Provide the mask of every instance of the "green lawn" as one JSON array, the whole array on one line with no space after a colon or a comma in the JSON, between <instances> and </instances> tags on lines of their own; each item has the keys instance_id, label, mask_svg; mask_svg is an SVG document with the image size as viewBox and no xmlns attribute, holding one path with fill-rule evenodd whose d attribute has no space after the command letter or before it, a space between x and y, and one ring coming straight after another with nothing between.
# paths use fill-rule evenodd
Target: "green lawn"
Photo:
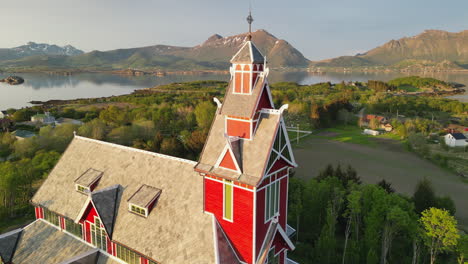
<instances>
[{"instance_id":1,"label":"green lawn","mask_svg":"<svg viewBox=\"0 0 468 264\"><path fill-rule=\"evenodd\" d=\"M340 126L332 128L328 128L320 131L313 136L317 137L347 143L351 143L370 146L376 146L375 142L371 140L372 136L362 134L362 129L356 126L346 126Z\"/></svg>"}]
</instances>

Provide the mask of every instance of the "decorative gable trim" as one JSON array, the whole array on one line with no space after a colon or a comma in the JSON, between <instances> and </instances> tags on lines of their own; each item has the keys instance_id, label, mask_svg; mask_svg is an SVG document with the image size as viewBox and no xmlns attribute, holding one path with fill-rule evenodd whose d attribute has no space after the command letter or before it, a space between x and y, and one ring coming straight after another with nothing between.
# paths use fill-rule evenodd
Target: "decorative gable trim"
<instances>
[{"instance_id":1,"label":"decorative gable trim","mask_svg":"<svg viewBox=\"0 0 468 264\"><path fill-rule=\"evenodd\" d=\"M231 140L227 139L228 142L227 143L221 154L216 162L215 167L217 168L221 167L221 168L233 171L240 173L242 173L242 172L236 158L232 149L232 147L229 141ZM236 168L235 170L234 170L230 168L220 166L221 163L224 159L226 155L230 155L231 158Z\"/></svg>"}]
</instances>

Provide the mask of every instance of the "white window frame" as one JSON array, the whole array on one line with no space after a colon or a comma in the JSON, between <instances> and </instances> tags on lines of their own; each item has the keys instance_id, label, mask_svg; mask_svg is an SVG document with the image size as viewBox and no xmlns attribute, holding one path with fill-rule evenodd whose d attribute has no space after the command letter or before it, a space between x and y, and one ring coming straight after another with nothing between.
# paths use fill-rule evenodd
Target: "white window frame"
<instances>
[{"instance_id":1,"label":"white window frame","mask_svg":"<svg viewBox=\"0 0 468 264\"><path fill-rule=\"evenodd\" d=\"M75 190L78 192L85 194L87 194L91 192L89 187L85 187L85 186L79 184L75 184ZM82 188L85 190L83 191L82 191L78 188Z\"/></svg>"},{"instance_id":2,"label":"white window frame","mask_svg":"<svg viewBox=\"0 0 468 264\"><path fill-rule=\"evenodd\" d=\"M223 220L231 222L234 222L234 189L235 187L232 181L224 180L223 181ZM231 219L225 217L226 207L225 209L226 201L226 196L225 192L226 188L225 189L226 185L230 185L232 189L231 190Z\"/></svg>"},{"instance_id":3,"label":"white window frame","mask_svg":"<svg viewBox=\"0 0 468 264\"><path fill-rule=\"evenodd\" d=\"M148 208L146 208L136 205L132 203L129 203L129 205L128 210L132 213L140 216L147 217L148 217ZM137 207L135 208L143 209L145 213L144 215L143 215L132 210L132 206Z\"/></svg>"},{"instance_id":4,"label":"white window frame","mask_svg":"<svg viewBox=\"0 0 468 264\"><path fill-rule=\"evenodd\" d=\"M260 75L264 71L253 71L253 65L257 65L259 64L234 64L232 67L232 71L233 87L232 92L233 94L246 95L251 95L254 88ZM240 82L241 81L240 87L240 91L243 91L244 81L244 73L250 73L251 78L253 78L253 74L257 72L257 78L254 83L250 82L249 83L248 93L239 92L241 93L235 92L236 79L234 74L239 73L241 74ZM249 65L250 69L249 71L245 71L244 68L247 65ZM241 65L241 70L236 70L237 65Z\"/></svg>"},{"instance_id":5,"label":"white window frame","mask_svg":"<svg viewBox=\"0 0 468 264\"><path fill-rule=\"evenodd\" d=\"M264 224L268 222L277 216L279 216L281 187L281 183L280 179L278 179L273 181L264 187L265 189L265 220ZM272 205L274 206L273 211L273 212L270 216L270 210ZM274 194L272 199L272 190Z\"/></svg>"},{"instance_id":6,"label":"white window frame","mask_svg":"<svg viewBox=\"0 0 468 264\"><path fill-rule=\"evenodd\" d=\"M90 230L91 244L100 250L106 251L107 252L108 245L107 242L107 232L104 227L101 227L101 225L103 225L101 220L98 216L94 216L94 223L92 223L90 222ZM96 228L95 231L94 237L92 234L92 225L96 226L94 227L99 229L101 233L103 229L106 235L105 238L105 244L104 249L97 247L97 242L95 246L93 242L95 242L94 241L98 235L96 231ZM100 224L98 228L96 224L96 219L99 219L99 221ZM100 234L99 234L100 237L102 235ZM100 242L102 243L102 241ZM102 244L100 245L102 246Z\"/></svg>"}]
</instances>

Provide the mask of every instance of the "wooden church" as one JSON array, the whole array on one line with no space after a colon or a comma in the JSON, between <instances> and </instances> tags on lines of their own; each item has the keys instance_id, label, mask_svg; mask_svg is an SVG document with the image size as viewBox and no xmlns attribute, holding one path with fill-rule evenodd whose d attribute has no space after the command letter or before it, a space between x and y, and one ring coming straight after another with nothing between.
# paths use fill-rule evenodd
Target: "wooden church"
<instances>
[{"instance_id":1,"label":"wooden church","mask_svg":"<svg viewBox=\"0 0 468 264\"><path fill-rule=\"evenodd\" d=\"M295 263L286 256L294 247L289 237L295 232L287 223L289 170L296 165L282 115L287 106L275 109L267 79L269 70L266 66L266 60L251 40L250 34L243 45L231 61L231 78L223 103L215 99L218 106L207 140L198 162L173 157L82 137L76 135L60 160L47 179L32 199L37 219L26 227L0 235L0 263L80 263L127 263L131 264L178 263L228 263L276 264ZM253 21L249 15L249 24Z\"/></svg>"}]
</instances>

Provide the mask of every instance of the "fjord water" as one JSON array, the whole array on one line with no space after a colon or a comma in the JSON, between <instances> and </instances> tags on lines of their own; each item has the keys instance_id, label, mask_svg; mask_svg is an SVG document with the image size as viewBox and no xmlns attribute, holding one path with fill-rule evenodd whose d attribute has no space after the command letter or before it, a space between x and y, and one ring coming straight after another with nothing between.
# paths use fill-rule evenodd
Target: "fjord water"
<instances>
[{"instance_id":1,"label":"fjord water","mask_svg":"<svg viewBox=\"0 0 468 264\"><path fill-rule=\"evenodd\" d=\"M81 73L68 76L44 74L40 73L23 73L15 75L22 76L26 82L20 85L12 86L4 83L0 83L0 110L4 110L8 108L19 108L31 105L27 103L33 100L42 101L56 99L70 99L104 97L131 93L136 89L152 87L163 84L201 80L222 80L227 81L230 76L219 74L181 75L153 76L123 76L107 74L93 73ZM301 84L310 84L329 81L333 83L337 83L343 81L357 81L378 80L387 81L404 75L400 73L334 73L314 74L306 72L286 72L270 71L270 75L269 79L271 83L280 82L297 82ZM468 86L468 74L456 73L438 73L425 76L464 84ZM468 93L452 97L455 99L468 102ZM9 73L2 73L0 79L15 74Z\"/></svg>"}]
</instances>

